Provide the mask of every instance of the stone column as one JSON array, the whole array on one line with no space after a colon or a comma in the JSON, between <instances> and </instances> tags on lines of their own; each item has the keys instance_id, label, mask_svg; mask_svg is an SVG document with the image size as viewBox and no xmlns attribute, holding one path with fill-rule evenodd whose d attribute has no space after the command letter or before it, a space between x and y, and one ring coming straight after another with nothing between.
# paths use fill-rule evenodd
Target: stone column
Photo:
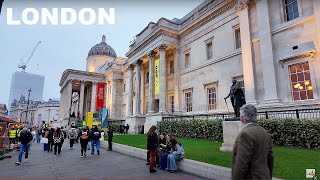
<instances>
[{"instance_id":1,"label":"stone column","mask_svg":"<svg viewBox=\"0 0 320 180\"><path fill-rule=\"evenodd\" d=\"M117 102L116 95L116 91L117 81L116 79L112 79L111 94L112 98L111 107L111 116L112 118L116 118L116 100Z\"/></svg>"},{"instance_id":2,"label":"stone column","mask_svg":"<svg viewBox=\"0 0 320 180\"><path fill-rule=\"evenodd\" d=\"M132 84L133 78L133 67L131 64L128 68L129 75L128 76L128 92L127 107L127 116L131 116L133 114L132 105L133 89L132 91L133 86L133 82Z\"/></svg>"},{"instance_id":3,"label":"stone column","mask_svg":"<svg viewBox=\"0 0 320 180\"><path fill-rule=\"evenodd\" d=\"M164 44L163 44L159 46L160 56L160 87L159 104L159 113L167 113L166 105L166 101L167 97L166 98L167 92L166 75L166 56L165 58L166 53L165 50L167 46Z\"/></svg>"},{"instance_id":4,"label":"stone column","mask_svg":"<svg viewBox=\"0 0 320 180\"><path fill-rule=\"evenodd\" d=\"M179 59L180 53L180 49L176 48L174 52L174 69L175 83L176 83L174 91L174 113L177 114L181 114L180 103L181 99L181 95L180 91L181 87L180 78L180 64Z\"/></svg>"},{"instance_id":5,"label":"stone column","mask_svg":"<svg viewBox=\"0 0 320 180\"><path fill-rule=\"evenodd\" d=\"M239 14L241 43L242 55L243 72L245 89L246 91L245 97L248 104L256 104L255 86L254 77L254 70L252 54L252 46L250 34L251 34L250 29L248 10L248 2L246 1L240 1L236 9L237 9Z\"/></svg>"},{"instance_id":6,"label":"stone column","mask_svg":"<svg viewBox=\"0 0 320 180\"><path fill-rule=\"evenodd\" d=\"M91 97L91 106L90 111L94 113L96 112L96 102L97 88L97 82L92 82L92 86Z\"/></svg>"},{"instance_id":7,"label":"stone column","mask_svg":"<svg viewBox=\"0 0 320 180\"><path fill-rule=\"evenodd\" d=\"M80 117L79 117L81 120L84 114L84 95L85 83L86 82L82 81L80 83L80 95L79 99L80 98L79 103L79 107Z\"/></svg>"},{"instance_id":8,"label":"stone column","mask_svg":"<svg viewBox=\"0 0 320 180\"><path fill-rule=\"evenodd\" d=\"M140 109L141 114L144 114L144 108L145 110L144 105L144 96L145 92L144 94L145 87L144 89L145 79L144 81L145 76L145 72L143 69L141 72L141 83L140 88L141 86L140 90L141 88L141 99L140 97L141 103L140 102L141 111Z\"/></svg>"},{"instance_id":9,"label":"stone column","mask_svg":"<svg viewBox=\"0 0 320 180\"><path fill-rule=\"evenodd\" d=\"M136 106L135 111L135 115L141 115L140 106L141 108L141 94L140 89L141 83L140 85L141 79L141 68L142 60L138 59L140 60L137 60L136 65L136 74L135 72L136 79L135 77L136 81L135 92L136 92L135 97L136 99L135 104L136 102L135 108Z\"/></svg>"},{"instance_id":10,"label":"stone column","mask_svg":"<svg viewBox=\"0 0 320 180\"><path fill-rule=\"evenodd\" d=\"M279 102L279 98L277 90L276 76L275 69L273 54L272 37L269 18L268 6L268 2L264 0L256 2L257 12L260 41L261 52L261 56L262 68L263 73L264 89L265 95L264 93L265 102L270 103L275 102Z\"/></svg>"},{"instance_id":11,"label":"stone column","mask_svg":"<svg viewBox=\"0 0 320 180\"><path fill-rule=\"evenodd\" d=\"M67 107L67 113L68 111L67 115L68 113L67 117L69 117L71 112L72 95L72 92L73 80L69 80L68 82L67 89L67 103L66 101Z\"/></svg>"},{"instance_id":12,"label":"stone column","mask_svg":"<svg viewBox=\"0 0 320 180\"><path fill-rule=\"evenodd\" d=\"M155 89L155 85L154 80L155 82L154 75L154 60L156 53L152 50L149 54L149 99L148 104L149 102L148 109L148 114L153 114L155 112L154 107L155 95L154 93Z\"/></svg>"},{"instance_id":13,"label":"stone column","mask_svg":"<svg viewBox=\"0 0 320 180\"><path fill-rule=\"evenodd\" d=\"M317 55L319 59L320 43L320 1L318 0L313 0L313 5L315 18L316 30L316 35L315 39L316 37L315 43L317 50L318 54L317 52Z\"/></svg>"}]
</instances>

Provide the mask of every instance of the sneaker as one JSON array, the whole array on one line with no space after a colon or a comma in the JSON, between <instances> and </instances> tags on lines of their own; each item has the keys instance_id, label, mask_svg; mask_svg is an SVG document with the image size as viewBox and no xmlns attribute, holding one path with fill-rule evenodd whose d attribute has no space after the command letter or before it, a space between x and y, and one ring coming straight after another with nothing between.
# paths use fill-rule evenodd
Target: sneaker
<instances>
[{"instance_id":1,"label":"sneaker","mask_svg":"<svg viewBox=\"0 0 320 180\"><path fill-rule=\"evenodd\" d=\"M72 150L72 148L69 149Z\"/></svg>"},{"instance_id":2,"label":"sneaker","mask_svg":"<svg viewBox=\"0 0 320 180\"><path fill-rule=\"evenodd\" d=\"M100 151L97 151L97 154L100 155Z\"/></svg>"},{"instance_id":3,"label":"sneaker","mask_svg":"<svg viewBox=\"0 0 320 180\"><path fill-rule=\"evenodd\" d=\"M28 159L24 159L24 163L27 163L28 161Z\"/></svg>"},{"instance_id":4,"label":"sneaker","mask_svg":"<svg viewBox=\"0 0 320 180\"><path fill-rule=\"evenodd\" d=\"M94 153L91 153L91 155L94 155Z\"/></svg>"},{"instance_id":5,"label":"sneaker","mask_svg":"<svg viewBox=\"0 0 320 180\"><path fill-rule=\"evenodd\" d=\"M54 156L57 156L55 153Z\"/></svg>"},{"instance_id":6,"label":"sneaker","mask_svg":"<svg viewBox=\"0 0 320 180\"><path fill-rule=\"evenodd\" d=\"M21 162L17 162L14 164L18 165L21 165Z\"/></svg>"},{"instance_id":7,"label":"sneaker","mask_svg":"<svg viewBox=\"0 0 320 180\"><path fill-rule=\"evenodd\" d=\"M81 159L82 158L85 156L81 155Z\"/></svg>"},{"instance_id":8,"label":"sneaker","mask_svg":"<svg viewBox=\"0 0 320 180\"><path fill-rule=\"evenodd\" d=\"M154 169L150 169L150 173L154 173L158 171Z\"/></svg>"},{"instance_id":9,"label":"sneaker","mask_svg":"<svg viewBox=\"0 0 320 180\"><path fill-rule=\"evenodd\" d=\"M84 157L86 157L86 154L84 154Z\"/></svg>"},{"instance_id":10,"label":"sneaker","mask_svg":"<svg viewBox=\"0 0 320 180\"><path fill-rule=\"evenodd\" d=\"M174 173L178 171L176 170L170 170L170 173Z\"/></svg>"}]
</instances>

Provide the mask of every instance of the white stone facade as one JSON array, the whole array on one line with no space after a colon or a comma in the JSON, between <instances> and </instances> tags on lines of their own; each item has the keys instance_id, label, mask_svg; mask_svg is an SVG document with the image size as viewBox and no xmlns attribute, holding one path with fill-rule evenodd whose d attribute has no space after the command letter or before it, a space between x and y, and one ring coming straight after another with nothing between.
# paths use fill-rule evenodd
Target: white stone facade
<instances>
[{"instance_id":1,"label":"white stone facade","mask_svg":"<svg viewBox=\"0 0 320 180\"><path fill-rule=\"evenodd\" d=\"M105 106L109 109L110 119L119 120L126 120L126 124L130 125L130 132L136 133L137 122L145 125L145 132L152 125L161 120L161 116L221 113L229 113L223 98L228 95L232 80L236 79L244 88L247 103L255 104L260 110L267 110L283 108L294 108L313 107L320 104L319 98L320 64L320 2L316 0L296 0L290 7L282 0L206 0L183 18L170 20L162 18L156 23L152 22L136 36L135 40L130 46L130 50L126 55L128 59L115 57L115 53L107 51L108 55L96 53L95 57L104 57L104 63L97 64L93 73L71 70L65 71L60 84L62 88L61 103L67 107L60 111L60 120L68 116L69 103L65 103L64 98L71 101L72 88L65 94L68 80L84 80L90 91L95 93L95 89L91 88L92 81L106 84L106 97ZM159 80L160 92L155 94L155 75L154 63L159 58ZM230 100L228 100L228 107L232 112ZM86 61L91 65L90 56Z\"/></svg>"}]
</instances>

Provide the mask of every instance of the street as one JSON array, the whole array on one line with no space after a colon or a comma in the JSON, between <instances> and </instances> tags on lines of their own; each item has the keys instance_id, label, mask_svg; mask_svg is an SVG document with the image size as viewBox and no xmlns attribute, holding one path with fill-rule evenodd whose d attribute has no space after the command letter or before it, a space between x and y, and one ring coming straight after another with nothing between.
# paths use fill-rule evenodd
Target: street
<instances>
[{"instance_id":1,"label":"street","mask_svg":"<svg viewBox=\"0 0 320 180\"><path fill-rule=\"evenodd\" d=\"M43 144L33 144L29 155L29 159L27 163L23 163L19 166L14 165L18 157L18 151L13 154L11 159L6 159L0 162L0 175L1 179L33 179L31 180L41 179L119 179L123 180L127 179L169 179L198 180L203 179L183 172L171 173L157 169L158 171L151 175L145 161L114 152L109 152L105 149L101 149L101 155L91 155L89 151L87 151L87 158L80 158L80 144L75 144L73 151L69 149L69 142L67 139L63 146L61 155L54 156L53 153L50 153L43 151Z\"/></svg>"}]
</instances>

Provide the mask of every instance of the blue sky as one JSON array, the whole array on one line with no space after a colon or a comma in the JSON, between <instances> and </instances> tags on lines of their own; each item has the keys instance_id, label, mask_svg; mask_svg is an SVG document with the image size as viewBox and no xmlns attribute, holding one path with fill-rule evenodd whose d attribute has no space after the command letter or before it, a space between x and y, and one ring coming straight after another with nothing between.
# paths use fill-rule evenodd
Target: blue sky
<instances>
[{"instance_id":1,"label":"blue sky","mask_svg":"<svg viewBox=\"0 0 320 180\"><path fill-rule=\"evenodd\" d=\"M71 0L64 1L60 0L48 0L44 1L38 0L5 0L0 20L0 76L1 80L0 97L0 103L8 103L12 74L16 71L20 71L18 67L21 57L26 56L27 58L38 41L42 41L25 71L33 73L45 75L44 100L51 98L59 98L60 94L59 82L62 72L66 69L74 69L85 70L86 60L87 54L91 47L100 42L103 34L107 35L107 43L114 48L118 56L124 57L129 48L129 42L151 21L155 22L162 17L173 19L174 17L181 18L202 2L204 0L164 0L160 1L152 0ZM43 8L73 8L77 10L84 8L92 8L96 10L99 8L115 8L115 25L97 25L85 26L78 23L70 26L36 25L31 26L27 25L11 26L7 25L6 8L14 8L14 19L20 19L22 10L30 7L38 9Z\"/></svg>"}]
</instances>

